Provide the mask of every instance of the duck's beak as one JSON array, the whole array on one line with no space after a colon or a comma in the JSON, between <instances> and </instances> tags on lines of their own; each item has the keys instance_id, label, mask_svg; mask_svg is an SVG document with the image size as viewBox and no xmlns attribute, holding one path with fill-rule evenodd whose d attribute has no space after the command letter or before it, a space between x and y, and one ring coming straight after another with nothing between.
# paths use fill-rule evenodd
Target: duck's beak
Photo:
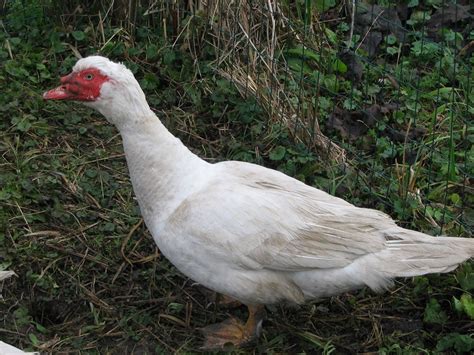
<instances>
[{"instance_id":1,"label":"duck's beak","mask_svg":"<svg viewBox=\"0 0 474 355\"><path fill-rule=\"evenodd\" d=\"M58 86L58 87L51 90L47 91L43 94L43 98L46 100L61 100L74 99L77 93L74 93L70 91L71 87L70 82L72 77L72 73L68 75L61 77L60 81L62 85Z\"/></svg>"}]
</instances>

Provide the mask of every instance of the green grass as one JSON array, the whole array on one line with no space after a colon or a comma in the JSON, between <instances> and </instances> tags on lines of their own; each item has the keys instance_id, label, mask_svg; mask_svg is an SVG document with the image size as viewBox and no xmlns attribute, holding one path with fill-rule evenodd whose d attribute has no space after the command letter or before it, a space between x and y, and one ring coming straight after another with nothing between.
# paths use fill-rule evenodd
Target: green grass
<instances>
[{"instance_id":1,"label":"green grass","mask_svg":"<svg viewBox=\"0 0 474 355\"><path fill-rule=\"evenodd\" d=\"M390 37L376 59L369 59L359 50L364 73L362 82L354 84L339 61L334 65L337 46L348 32L342 25L332 27L334 43L316 53L302 52L295 43L290 51L294 75L282 75L282 83L306 104L316 97L315 107L300 105L303 112L313 111L325 133L347 150L350 164L344 167L326 160L323 154L293 140L289 128L269 116L264 104L252 97L243 99L235 85L215 73L213 47L204 47L196 64L188 50L165 41L157 29L139 27L134 42L110 24L105 30L108 39L117 33L105 46L90 32L90 23L78 21L74 30L62 27L58 19L49 19L35 0L9 4L0 35L0 84L2 88L0 104L0 268L13 270L19 275L4 282L0 304L0 339L19 347L47 352L114 353L143 353L194 352L202 344L198 328L226 318L230 314L245 318L245 309L228 310L213 304L213 295L178 272L158 251L142 222L130 184L118 132L99 115L76 104L43 102L41 92L57 84L59 76L68 72L76 60L69 44L88 55L103 47L102 53L116 60L125 60L139 79L151 104L167 127L196 153L212 162L228 159L251 161L280 170L356 204L385 210L403 226L433 234L441 232L454 236L472 237L474 197L470 184L473 174L473 89L472 56L461 57L456 42L441 41L421 49L420 28L412 27L399 61L394 51L399 45ZM394 289L379 296L366 289L296 307L281 305L269 307L262 337L254 347L240 352L269 353L336 353L377 351L384 354L451 352L468 352L474 348L471 297L474 284L471 262L450 274L398 280ZM345 136L328 121L336 106L349 113L392 102L397 108L379 115L363 134ZM463 43L474 40L474 33L453 29L454 36L463 36ZM343 126L350 131L366 116L355 116ZM398 82L396 87L387 75Z\"/></svg>"}]
</instances>

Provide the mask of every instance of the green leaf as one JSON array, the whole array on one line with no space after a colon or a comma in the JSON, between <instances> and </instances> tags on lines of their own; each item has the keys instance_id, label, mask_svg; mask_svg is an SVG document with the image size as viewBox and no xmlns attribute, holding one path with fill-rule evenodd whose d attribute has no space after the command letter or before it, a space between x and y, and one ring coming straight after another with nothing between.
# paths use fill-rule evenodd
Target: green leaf
<instances>
[{"instance_id":1,"label":"green leaf","mask_svg":"<svg viewBox=\"0 0 474 355\"><path fill-rule=\"evenodd\" d=\"M465 312L471 319L474 319L474 300L473 300L471 295L466 293L464 293L461 297L460 301Z\"/></svg>"},{"instance_id":2,"label":"green leaf","mask_svg":"<svg viewBox=\"0 0 474 355\"><path fill-rule=\"evenodd\" d=\"M199 89L195 86L191 84L185 84L184 86L186 95L192 100L193 105L200 107L201 105L201 93Z\"/></svg>"},{"instance_id":3,"label":"green leaf","mask_svg":"<svg viewBox=\"0 0 474 355\"><path fill-rule=\"evenodd\" d=\"M47 333L47 329L42 325L38 323L35 323L36 329L40 332L44 334Z\"/></svg>"},{"instance_id":4,"label":"green leaf","mask_svg":"<svg viewBox=\"0 0 474 355\"><path fill-rule=\"evenodd\" d=\"M397 42L397 38L394 35L390 34L386 37L386 40L387 44L392 45L396 43Z\"/></svg>"},{"instance_id":5,"label":"green leaf","mask_svg":"<svg viewBox=\"0 0 474 355\"><path fill-rule=\"evenodd\" d=\"M172 313L176 313L175 314L180 312L184 309L184 305L180 303L179 303L171 302L173 303L169 303L167 307L167 310Z\"/></svg>"},{"instance_id":6,"label":"green leaf","mask_svg":"<svg viewBox=\"0 0 474 355\"><path fill-rule=\"evenodd\" d=\"M474 272L470 264L466 264L461 268L460 268L456 275L456 277L461 287L464 291L470 291L474 289Z\"/></svg>"},{"instance_id":7,"label":"green leaf","mask_svg":"<svg viewBox=\"0 0 474 355\"><path fill-rule=\"evenodd\" d=\"M316 8L319 12L323 12L327 10L336 5L336 0L313 0L313 2Z\"/></svg>"},{"instance_id":8,"label":"green leaf","mask_svg":"<svg viewBox=\"0 0 474 355\"><path fill-rule=\"evenodd\" d=\"M27 131L32 127L31 120L34 120L34 116L27 114L20 117L13 117L11 121L16 127L16 129L22 132L26 132Z\"/></svg>"},{"instance_id":9,"label":"green leaf","mask_svg":"<svg viewBox=\"0 0 474 355\"><path fill-rule=\"evenodd\" d=\"M450 200L456 205L461 205L462 203L460 195L456 193L454 193L450 195Z\"/></svg>"},{"instance_id":10,"label":"green leaf","mask_svg":"<svg viewBox=\"0 0 474 355\"><path fill-rule=\"evenodd\" d=\"M455 310L459 313L462 313L464 310L463 306L460 300L458 299L454 296L453 297L454 306Z\"/></svg>"},{"instance_id":11,"label":"green leaf","mask_svg":"<svg viewBox=\"0 0 474 355\"><path fill-rule=\"evenodd\" d=\"M294 71L295 74L299 76L301 74L305 75L306 74L310 75L313 71L309 65L308 65L304 59L296 58L290 58L287 60L288 66L289 68Z\"/></svg>"},{"instance_id":12,"label":"green leaf","mask_svg":"<svg viewBox=\"0 0 474 355\"><path fill-rule=\"evenodd\" d=\"M333 62L332 66L333 70L338 72L341 73L346 73L347 71L347 65L339 59L337 59Z\"/></svg>"},{"instance_id":13,"label":"green leaf","mask_svg":"<svg viewBox=\"0 0 474 355\"><path fill-rule=\"evenodd\" d=\"M98 175L98 173L96 169L94 169L90 168L92 169L87 169L85 170L85 174L87 177L94 178Z\"/></svg>"},{"instance_id":14,"label":"green leaf","mask_svg":"<svg viewBox=\"0 0 474 355\"><path fill-rule=\"evenodd\" d=\"M20 131L24 132L28 131L31 127L31 123L27 120L22 120L19 122L18 123L16 128Z\"/></svg>"},{"instance_id":15,"label":"green leaf","mask_svg":"<svg viewBox=\"0 0 474 355\"><path fill-rule=\"evenodd\" d=\"M282 160L286 153L286 148L282 146L278 146L272 150L269 155L269 158L274 161L277 161Z\"/></svg>"},{"instance_id":16,"label":"green leaf","mask_svg":"<svg viewBox=\"0 0 474 355\"><path fill-rule=\"evenodd\" d=\"M52 42L51 45L52 50L53 48L54 53L60 53L64 52L66 47L65 46L62 42Z\"/></svg>"},{"instance_id":17,"label":"green leaf","mask_svg":"<svg viewBox=\"0 0 474 355\"><path fill-rule=\"evenodd\" d=\"M387 53L388 54L393 55L398 54L399 49L396 47L387 47L386 51Z\"/></svg>"},{"instance_id":18,"label":"green leaf","mask_svg":"<svg viewBox=\"0 0 474 355\"><path fill-rule=\"evenodd\" d=\"M453 349L458 353L467 353L471 352L474 348L474 340L471 336L467 335L462 335L458 333L450 333L439 340L436 346L436 350L440 352L445 352L446 350Z\"/></svg>"},{"instance_id":19,"label":"green leaf","mask_svg":"<svg viewBox=\"0 0 474 355\"><path fill-rule=\"evenodd\" d=\"M339 82L335 74L329 74L331 75L326 75L323 80L323 83L327 90L331 91L330 92L334 93L338 92L339 88Z\"/></svg>"},{"instance_id":20,"label":"green leaf","mask_svg":"<svg viewBox=\"0 0 474 355\"><path fill-rule=\"evenodd\" d=\"M159 50L158 51L158 46L153 44L151 44L147 46L146 51L146 56L148 60L154 60L157 58Z\"/></svg>"},{"instance_id":21,"label":"green leaf","mask_svg":"<svg viewBox=\"0 0 474 355\"><path fill-rule=\"evenodd\" d=\"M441 87L441 88L434 90L422 96L429 98L438 98L450 99L453 95L453 90L457 91L459 91L452 87Z\"/></svg>"},{"instance_id":22,"label":"green leaf","mask_svg":"<svg viewBox=\"0 0 474 355\"><path fill-rule=\"evenodd\" d=\"M330 29L326 27L325 29L325 33L329 41L333 44L337 44L338 42L338 38L336 33Z\"/></svg>"},{"instance_id":23,"label":"green leaf","mask_svg":"<svg viewBox=\"0 0 474 355\"><path fill-rule=\"evenodd\" d=\"M11 37L9 40L11 44L15 45L19 45L21 42L21 38L15 37Z\"/></svg>"},{"instance_id":24,"label":"green leaf","mask_svg":"<svg viewBox=\"0 0 474 355\"><path fill-rule=\"evenodd\" d=\"M148 90L153 90L157 88L158 86L158 79L156 75L152 73L146 73L140 83L142 87L147 89Z\"/></svg>"},{"instance_id":25,"label":"green leaf","mask_svg":"<svg viewBox=\"0 0 474 355\"><path fill-rule=\"evenodd\" d=\"M75 40L80 41L84 40L86 37L85 33L82 31L73 31L72 33L72 37L73 36Z\"/></svg>"},{"instance_id":26,"label":"green leaf","mask_svg":"<svg viewBox=\"0 0 474 355\"><path fill-rule=\"evenodd\" d=\"M311 59L317 62L319 61L320 57L317 52L309 48L302 45L301 45L296 46L296 47L288 49L285 53L286 56L291 57L297 57L307 59Z\"/></svg>"},{"instance_id":27,"label":"green leaf","mask_svg":"<svg viewBox=\"0 0 474 355\"><path fill-rule=\"evenodd\" d=\"M351 98L346 98L343 103L343 107L348 110L352 110L356 109L358 105L357 104L356 100L355 100Z\"/></svg>"},{"instance_id":28,"label":"green leaf","mask_svg":"<svg viewBox=\"0 0 474 355\"><path fill-rule=\"evenodd\" d=\"M411 15L409 20L407 20L407 24L411 25L415 25L421 23L423 23L427 21L431 18L429 11L414 11Z\"/></svg>"},{"instance_id":29,"label":"green leaf","mask_svg":"<svg viewBox=\"0 0 474 355\"><path fill-rule=\"evenodd\" d=\"M29 333L28 335L31 342L34 346L38 346L40 343L39 339L38 339L34 333Z\"/></svg>"},{"instance_id":30,"label":"green leaf","mask_svg":"<svg viewBox=\"0 0 474 355\"><path fill-rule=\"evenodd\" d=\"M111 222L106 222L102 227L101 229L104 231L109 232L111 232L115 230L115 224Z\"/></svg>"},{"instance_id":31,"label":"green leaf","mask_svg":"<svg viewBox=\"0 0 474 355\"><path fill-rule=\"evenodd\" d=\"M448 319L447 315L446 314L441 308L440 304L439 303L436 299L432 298L431 298L427 304L425 308L424 315L424 319L423 317L424 322L431 324L444 324Z\"/></svg>"}]
</instances>

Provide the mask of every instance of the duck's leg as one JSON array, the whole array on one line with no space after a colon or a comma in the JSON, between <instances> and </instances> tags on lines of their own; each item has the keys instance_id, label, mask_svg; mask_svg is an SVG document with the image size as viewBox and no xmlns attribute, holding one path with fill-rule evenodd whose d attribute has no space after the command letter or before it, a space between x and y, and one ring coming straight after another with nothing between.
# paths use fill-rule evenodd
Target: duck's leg
<instances>
[{"instance_id":1,"label":"duck's leg","mask_svg":"<svg viewBox=\"0 0 474 355\"><path fill-rule=\"evenodd\" d=\"M236 347L244 346L256 339L257 339L260 334L263 319L265 313L263 305L253 305L248 306L249 316L247 322L244 324L239 320L235 318L231 318L217 324L210 325L202 329L205 339L202 349L205 350L222 349L228 345L232 345Z\"/></svg>"},{"instance_id":2,"label":"duck's leg","mask_svg":"<svg viewBox=\"0 0 474 355\"><path fill-rule=\"evenodd\" d=\"M224 294L217 294L216 292L216 303L219 307L220 306L228 308L234 308L239 307L243 304L242 303L234 298L231 297Z\"/></svg>"}]
</instances>

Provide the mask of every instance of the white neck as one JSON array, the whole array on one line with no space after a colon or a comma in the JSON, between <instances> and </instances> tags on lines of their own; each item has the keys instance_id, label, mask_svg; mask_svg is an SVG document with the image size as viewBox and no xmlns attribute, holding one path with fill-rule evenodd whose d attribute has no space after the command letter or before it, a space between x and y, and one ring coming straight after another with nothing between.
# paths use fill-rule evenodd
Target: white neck
<instances>
[{"instance_id":1,"label":"white neck","mask_svg":"<svg viewBox=\"0 0 474 355\"><path fill-rule=\"evenodd\" d=\"M169 216L180 203L201 184L211 165L199 158L183 145L181 141L172 135L159 120L151 110L146 116L137 117L118 128L122 136L125 154L134 190L147 226L152 230Z\"/></svg>"},{"instance_id":2,"label":"white neck","mask_svg":"<svg viewBox=\"0 0 474 355\"><path fill-rule=\"evenodd\" d=\"M101 89L101 99L87 105L98 110L112 123L117 127L121 134L128 167L135 194L139 203L142 214L148 227L156 238L157 232L153 233L162 223L186 197L206 181L211 165L207 163L188 150L183 144L166 129L150 108L143 92L131 72L123 68L115 74L114 80L104 83Z\"/></svg>"}]
</instances>

